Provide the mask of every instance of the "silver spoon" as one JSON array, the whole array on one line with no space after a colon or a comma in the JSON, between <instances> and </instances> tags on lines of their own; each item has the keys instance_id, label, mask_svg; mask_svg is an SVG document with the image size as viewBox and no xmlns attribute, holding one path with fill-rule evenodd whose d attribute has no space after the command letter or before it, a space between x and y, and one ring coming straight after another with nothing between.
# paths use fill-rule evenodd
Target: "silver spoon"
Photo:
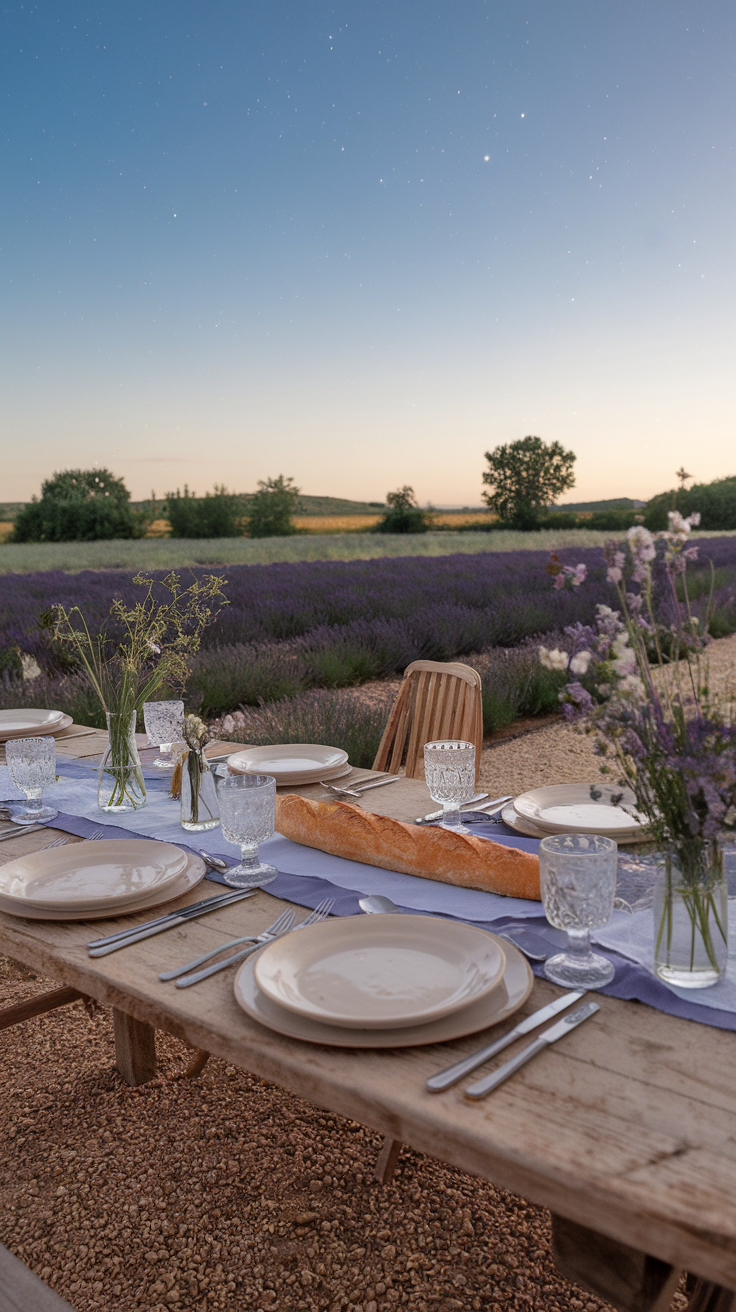
<instances>
[{"instance_id":1,"label":"silver spoon","mask_svg":"<svg viewBox=\"0 0 736 1312\"><path fill-rule=\"evenodd\" d=\"M218 871L225 871L229 869L228 863L224 860L210 854L203 850L199 850L200 857L204 860L205 864Z\"/></svg>"},{"instance_id":2,"label":"silver spoon","mask_svg":"<svg viewBox=\"0 0 736 1312\"><path fill-rule=\"evenodd\" d=\"M373 914L394 913L400 911L390 898L382 895L367 895L359 899L359 906L366 914Z\"/></svg>"}]
</instances>

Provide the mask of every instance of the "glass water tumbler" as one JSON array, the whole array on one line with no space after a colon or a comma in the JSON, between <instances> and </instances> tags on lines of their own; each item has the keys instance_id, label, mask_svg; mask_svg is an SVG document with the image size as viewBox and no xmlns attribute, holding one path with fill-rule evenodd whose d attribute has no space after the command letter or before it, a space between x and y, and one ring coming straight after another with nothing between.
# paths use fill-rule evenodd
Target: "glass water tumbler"
<instances>
[{"instance_id":1,"label":"glass water tumbler","mask_svg":"<svg viewBox=\"0 0 736 1312\"><path fill-rule=\"evenodd\" d=\"M550 924L567 932L568 942L566 949L547 960L544 967L545 975L552 981L565 987L587 989L604 986L613 979L615 971L608 959L592 952L589 937L591 930L605 925L612 917L616 883L618 845L608 837L578 834L561 834L542 839L539 850L541 892L545 913Z\"/></svg>"},{"instance_id":2,"label":"glass water tumbler","mask_svg":"<svg viewBox=\"0 0 736 1312\"><path fill-rule=\"evenodd\" d=\"M459 807L472 798L475 790L476 750L474 744L461 740L440 740L425 744L424 751L425 780L432 800L443 806L442 827L463 832Z\"/></svg>"},{"instance_id":3,"label":"glass water tumbler","mask_svg":"<svg viewBox=\"0 0 736 1312\"><path fill-rule=\"evenodd\" d=\"M159 746L159 753L150 764L154 767L172 772L176 765L172 755L172 744L183 739L184 711L184 704L182 700L168 700L166 701L144 702L143 707L144 724L150 746Z\"/></svg>"},{"instance_id":4,"label":"glass water tumbler","mask_svg":"<svg viewBox=\"0 0 736 1312\"><path fill-rule=\"evenodd\" d=\"M52 807L43 805L43 790L54 783L56 778L56 749L54 737L49 735L10 740L6 744L6 759L11 780L26 796L26 803L12 807L12 819L19 824L47 823L57 817L58 811Z\"/></svg>"}]
</instances>

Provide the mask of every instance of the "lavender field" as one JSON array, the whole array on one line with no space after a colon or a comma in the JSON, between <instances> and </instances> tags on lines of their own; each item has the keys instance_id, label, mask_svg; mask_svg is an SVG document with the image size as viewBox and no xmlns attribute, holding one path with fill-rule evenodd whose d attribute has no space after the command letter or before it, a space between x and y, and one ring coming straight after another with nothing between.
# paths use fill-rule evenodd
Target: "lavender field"
<instances>
[{"instance_id":1,"label":"lavender field","mask_svg":"<svg viewBox=\"0 0 736 1312\"><path fill-rule=\"evenodd\" d=\"M574 621L592 622L597 604L612 602L600 547L560 549L559 557L568 564L586 563L588 582L575 592L553 590L545 568L547 552L522 551L345 561L320 561L215 568L227 581L229 604L207 632L187 689L187 700L207 717L299 695L311 689L336 689L398 674L415 658L446 660L501 649L523 648L535 636L557 632ZM41 618L55 600L81 607L92 629L104 622L113 595L133 602L138 591L129 572L47 572L0 576L0 670L4 670L3 704L36 703L43 693L46 704L62 705L78 718L100 717L78 680L67 675ZM513 717L552 709L556 703L557 683L536 671L521 652L511 679L509 663L485 662L487 728ZM720 537L700 540L700 562L690 570L696 610L705 608L711 560L715 571L714 637L736 630L736 539ZM17 678L20 652L34 656L44 676L21 687Z\"/></svg>"}]
</instances>

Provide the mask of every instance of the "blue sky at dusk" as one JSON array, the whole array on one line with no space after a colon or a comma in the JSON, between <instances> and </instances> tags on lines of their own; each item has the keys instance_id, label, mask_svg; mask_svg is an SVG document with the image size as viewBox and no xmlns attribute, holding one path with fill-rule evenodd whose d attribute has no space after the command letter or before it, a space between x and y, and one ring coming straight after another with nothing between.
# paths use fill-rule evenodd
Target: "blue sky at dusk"
<instances>
[{"instance_id":1,"label":"blue sky at dusk","mask_svg":"<svg viewBox=\"0 0 736 1312\"><path fill-rule=\"evenodd\" d=\"M510 0L212 3L152 0L145 6L46 0L4 5L3 290L4 456L0 500L27 499L56 468L102 464L123 475L136 498L187 484L201 493L218 482L245 491L270 474L292 475L303 491L376 500L405 482L434 504L479 504L484 450L532 432L577 451L577 487L566 499L648 495L672 485L679 464L701 479L736 473L734 401L736 13L730 0L640 1Z\"/></svg>"}]
</instances>

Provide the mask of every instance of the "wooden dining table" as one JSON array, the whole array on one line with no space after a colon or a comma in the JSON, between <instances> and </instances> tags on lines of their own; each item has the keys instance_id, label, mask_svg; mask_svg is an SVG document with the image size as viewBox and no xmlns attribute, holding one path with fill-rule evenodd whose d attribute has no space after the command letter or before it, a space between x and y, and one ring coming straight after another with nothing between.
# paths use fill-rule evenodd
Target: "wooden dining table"
<instances>
[{"instance_id":1,"label":"wooden dining table","mask_svg":"<svg viewBox=\"0 0 736 1312\"><path fill-rule=\"evenodd\" d=\"M690 1273L692 1312L727 1312L736 1289L736 1034L668 1015L639 1003L598 995L599 1014L534 1060L484 1101L470 1104L459 1085L438 1096L425 1091L425 1078L498 1035L493 1029L459 1040L426 1047L382 1050L328 1048L279 1035L253 1021L235 1002L232 972L224 971L185 991L159 981L158 974L237 936L262 930L286 904L266 891L105 957L89 958L86 942L118 929L120 921L51 922L0 915L0 952L58 985L38 998L0 1012L0 1029L84 996L113 1009L117 1066L124 1081L139 1085L155 1075L155 1031L171 1034L195 1048L194 1072L211 1053L290 1090L311 1103L365 1124L385 1135L381 1172L386 1176L400 1144L406 1144L551 1209L555 1256L561 1271L626 1312L665 1312L683 1271ZM423 780L403 779L365 795L365 808L406 821L433 809ZM107 736L75 726L56 741L60 757L97 758ZM39 849L58 833L51 828L1 843L0 862ZM560 995L556 986L538 978L517 1020ZM324 795L317 785L297 790L308 796ZM151 915L142 911L124 922L144 921ZM201 899L201 885L183 900Z\"/></svg>"}]
</instances>

